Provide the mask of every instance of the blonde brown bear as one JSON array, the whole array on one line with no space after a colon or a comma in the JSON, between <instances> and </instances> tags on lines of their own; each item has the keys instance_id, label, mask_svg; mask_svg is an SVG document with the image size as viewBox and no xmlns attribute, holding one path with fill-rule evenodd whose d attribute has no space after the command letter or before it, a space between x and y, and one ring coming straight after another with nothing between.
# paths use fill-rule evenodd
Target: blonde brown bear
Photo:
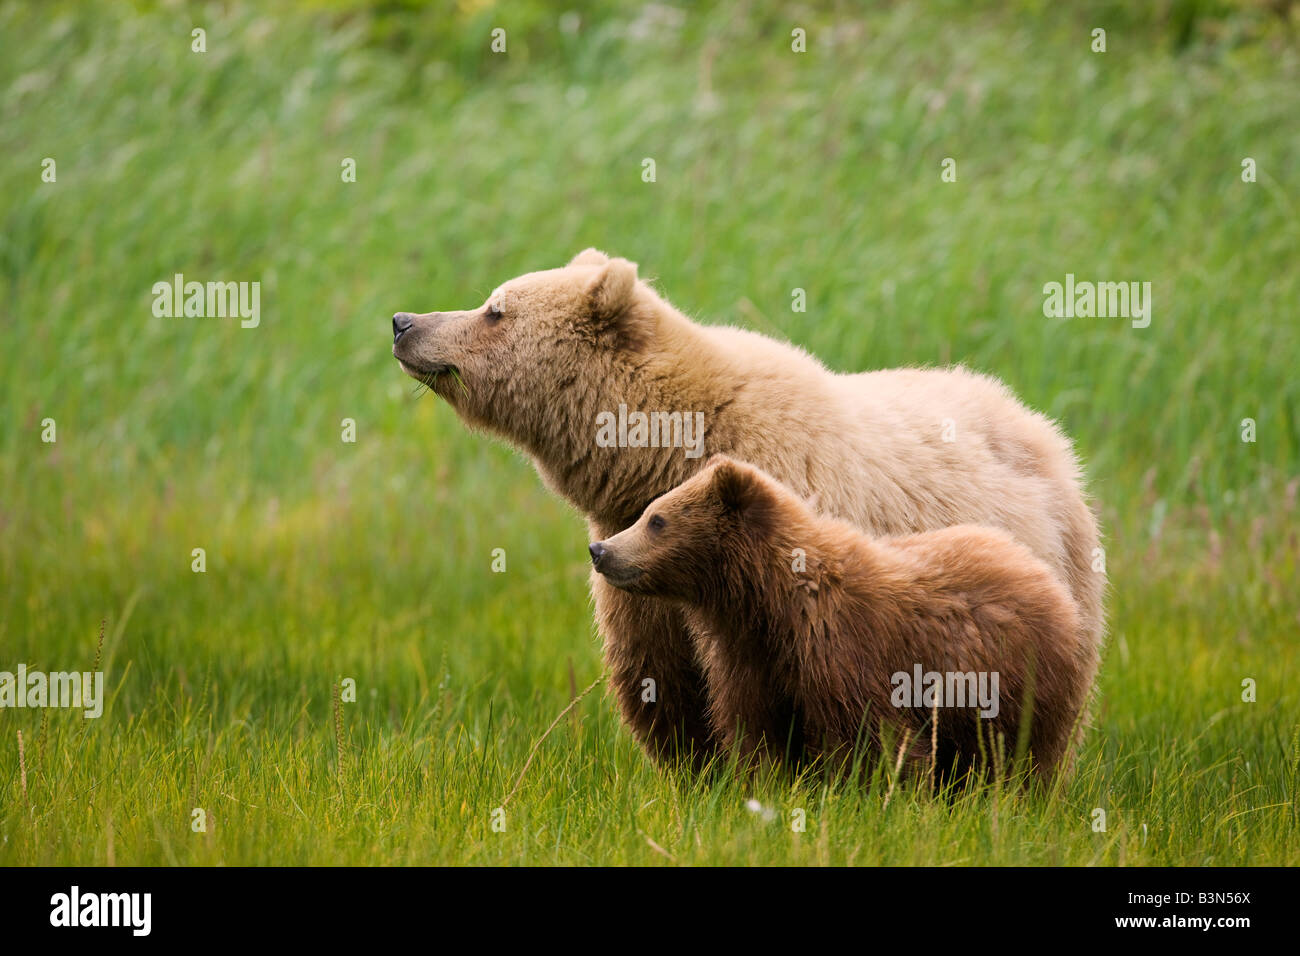
<instances>
[{"instance_id":1,"label":"blonde brown bear","mask_svg":"<svg viewBox=\"0 0 1300 956\"><path fill-rule=\"evenodd\" d=\"M692 476L712 453L724 453L762 468L828 516L840 518L873 535L898 535L961 524L979 524L1004 529L1052 568L1073 595L1081 615L1080 670L1092 680L1103 636L1104 575L1094 568L1100 541L1070 443L1049 420L1021 405L1001 383L960 368L836 374L797 348L746 330L693 323L638 277L635 264L588 249L562 268L526 274L495 288L481 306L465 311L395 314L393 352L406 373L425 382L469 425L493 433L530 454L546 485L585 513L591 541L611 536L634 522L650 501ZM718 743L707 718L704 678L695 640L680 609L660 599L626 594L593 573L592 590L611 680L623 717L650 753L662 758L706 759ZM644 425L652 414L659 427L653 436Z\"/></svg>"},{"instance_id":2,"label":"blonde brown bear","mask_svg":"<svg viewBox=\"0 0 1300 956\"><path fill-rule=\"evenodd\" d=\"M848 758L859 743L878 748L888 738L920 768L933 766L940 777L963 778L972 768L1007 768L1022 741L1036 771L1048 775L1068 760L1073 733L1090 692L1090 639L1081 631L1073 599L1047 565L1001 530L967 525L893 538L871 538L845 522L818 516L788 489L749 465L716 455L705 469L649 505L635 525L590 547L594 567L609 583L632 594L668 599L681 605L699 639L715 736L746 755Z\"/></svg>"}]
</instances>

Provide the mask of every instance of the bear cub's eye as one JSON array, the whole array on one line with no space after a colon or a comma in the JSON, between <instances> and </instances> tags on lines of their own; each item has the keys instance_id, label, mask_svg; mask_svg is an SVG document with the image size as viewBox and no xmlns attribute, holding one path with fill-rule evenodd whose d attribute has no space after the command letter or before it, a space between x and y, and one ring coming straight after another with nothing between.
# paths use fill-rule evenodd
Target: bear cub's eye
<instances>
[{"instance_id":1,"label":"bear cub's eye","mask_svg":"<svg viewBox=\"0 0 1300 956\"><path fill-rule=\"evenodd\" d=\"M495 304L491 304L487 306L486 313L486 317L489 322L495 322L499 320L503 314L501 309Z\"/></svg>"},{"instance_id":2,"label":"bear cub's eye","mask_svg":"<svg viewBox=\"0 0 1300 956\"><path fill-rule=\"evenodd\" d=\"M656 514L649 519L648 524L649 529L656 532L663 530L666 524L665 520L660 515Z\"/></svg>"}]
</instances>

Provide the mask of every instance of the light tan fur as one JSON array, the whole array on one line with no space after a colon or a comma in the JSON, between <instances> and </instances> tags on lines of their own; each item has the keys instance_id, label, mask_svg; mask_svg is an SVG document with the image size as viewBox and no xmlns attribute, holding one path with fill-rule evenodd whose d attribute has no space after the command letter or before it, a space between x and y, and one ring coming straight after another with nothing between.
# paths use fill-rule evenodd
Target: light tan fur
<instances>
[{"instance_id":1,"label":"light tan fur","mask_svg":"<svg viewBox=\"0 0 1300 956\"><path fill-rule=\"evenodd\" d=\"M588 249L563 268L527 274L502 284L477 310L415 314L393 350L407 373L428 383L470 426L490 431L529 453L545 483L587 515L591 539L606 538L634 522L649 502L700 470L709 454L724 453L762 468L827 514L875 535L897 535L964 523L1001 527L1045 561L1070 589L1081 616L1080 665L1092 680L1102 643L1104 576L1092 569L1099 535L1071 445L1051 421L1021 405L999 381L962 369L901 369L844 375L831 372L804 351L750 331L692 323L637 276L635 264ZM593 575L592 590L614 691L633 733L658 757L704 759L717 743L707 720L703 672L688 624L679 610L661 600L624 594ZM595 440L597 414L615 410L623 402L631 409L703 412L705 457L689 458L681 448L601 448Z\"/></svg>"}]
</instances>

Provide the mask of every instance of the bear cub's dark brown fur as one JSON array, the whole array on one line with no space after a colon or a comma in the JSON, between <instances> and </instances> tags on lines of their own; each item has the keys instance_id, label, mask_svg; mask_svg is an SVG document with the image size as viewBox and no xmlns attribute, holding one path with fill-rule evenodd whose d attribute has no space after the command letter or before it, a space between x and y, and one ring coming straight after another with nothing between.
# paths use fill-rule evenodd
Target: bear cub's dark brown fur
<instances>
[{"instance_id":1,"label":"bear cub's dark brown fur","mask_svg":"<svg viewBox=\"0 0 1300 956\"><path fill-rule=\"evenodd\" d=\"M715 455L705 469L650 504L635 525L590 547L595 567L611 584L630 592L667 598L682 604L699 634L697 650L706 672L710 720L719 739L742 754L844 757L857 744L905 748L911 764L961 776L974 767L990 768L1017 749L1025 717L1028 748L1035 771L1049 774L1068 763L1090 689L1093 649L1082 634L1074 601L1044 562L999 529L966 525L902 537L870 538L847 523L819 517L793 492L752 466Z\"/></svg>"}]
</instances>

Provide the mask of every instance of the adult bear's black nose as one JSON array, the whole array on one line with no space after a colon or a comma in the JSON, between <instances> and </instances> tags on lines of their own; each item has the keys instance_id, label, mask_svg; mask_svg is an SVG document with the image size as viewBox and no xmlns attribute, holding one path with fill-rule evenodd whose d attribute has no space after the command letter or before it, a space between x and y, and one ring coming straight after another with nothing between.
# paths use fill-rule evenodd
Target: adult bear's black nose
<instances>
[{"instance_id":1,"label":"adult bear's black nose","mask_svg":"<svg viewBox=\"0 0 1300 956\"><path fill-rule=\"evenodd\" d=\"M393 314L392 323L395 343L400 338L402 334L409 330L413 324L413 319L410 313L401 312Z\"/></svg>"},{"instance_id":2,"label":"adult bear's black nose","mask_svg":"<svg viewBox=\"0 0 1300 956\"><path fill-rule=\"evenodd\" d=\"M608 551L602 542L595 542L589 545L589 551L593 562L593 566L598 568L601 560Z\"/></svg>"}]
</instances>

